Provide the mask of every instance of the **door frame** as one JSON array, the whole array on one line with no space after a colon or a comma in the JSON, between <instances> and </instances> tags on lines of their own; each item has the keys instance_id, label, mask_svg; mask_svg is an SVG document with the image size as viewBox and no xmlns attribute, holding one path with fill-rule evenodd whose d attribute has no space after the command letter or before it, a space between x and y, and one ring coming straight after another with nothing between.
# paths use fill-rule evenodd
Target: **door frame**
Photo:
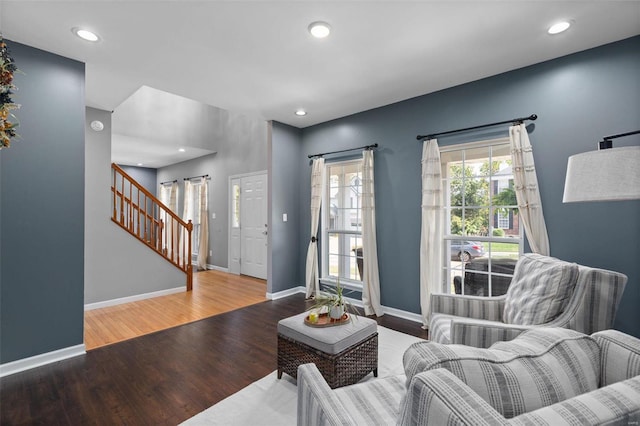
<instances>
[{"instance_id":1,"label":"door frame","mask_svg":"<svg viewBox=\"0 0 640 426\"><path fill-rule=\"evenodd\" d=\"M233 180L242 180L242 178L250 177L260 175L265 175L267 179L267 186L269 179L268 170L263 170L259 171L240 174L230 175L228 178L228 240L228 272L233 274L240 275L240 268L236 271L234 267L232 267L231 257L232 251L232 226L233 204ZM269 203L267 199L267 218L269 217L268 212L269 206L268 208ZM268 258L267 260L267 277L268 275ZM242 209L242 204L240 201L240 209Z\"/></svg>"}]
</instances>

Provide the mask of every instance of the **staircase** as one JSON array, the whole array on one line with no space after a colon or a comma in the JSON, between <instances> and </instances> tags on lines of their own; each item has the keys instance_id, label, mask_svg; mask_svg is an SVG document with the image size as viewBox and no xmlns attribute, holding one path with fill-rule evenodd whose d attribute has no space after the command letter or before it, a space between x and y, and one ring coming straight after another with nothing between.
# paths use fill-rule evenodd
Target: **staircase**
<instances>
[{"instance_id":1,"label":"staircase","mask_svg":"<svg viewBox=\"0 0 640 426\"><path fill-rule=\"evenodd\" d=\"M193 226L191 222L185 222L117 165L112 162L112 213L111 220L117 224L134 237L185 273L187 291L192 291L193 271L191 262L192 232Z\"/></svg>"}]
</instances>

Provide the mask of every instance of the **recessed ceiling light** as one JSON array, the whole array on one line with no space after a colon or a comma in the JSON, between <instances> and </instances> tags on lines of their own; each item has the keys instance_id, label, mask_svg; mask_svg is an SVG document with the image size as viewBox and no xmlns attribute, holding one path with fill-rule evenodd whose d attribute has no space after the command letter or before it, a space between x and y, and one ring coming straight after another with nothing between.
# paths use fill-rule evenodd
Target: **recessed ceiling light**
<instances>
[{"instance_id":1,"label":"recessed ceiling light","mask_svg":"<svg viewBox=\"0 0 640 426\"><path fill-rule=\"evenodd\" d=\"M141 163L137 163L137 166L142 166L145 164Z\"/></svg>"},{"instance_id":2,"label":"recessed ceiling light","mask_svg":"<svg viewBox=\"0 0 640 426\"><path fill-rule=\"evenodd\" d=\"M179 148L178 151L180 152L184 152L187 151L183 148Z\"/></svg>"},{"instance_id":3,"label":"recessed ceiling light","mask_svg":"<svg viewBox=\"0 0 640 426\"><path fill-rule=\"evenodd\" d=\"M295 114L298 116L304 116L308 113L305 110L301 109L300 109L295 112Z\"/></svg>"},{"instance_id":4,"label":"recessed ceiling light","mask_svg":"<svg viewBox=\"0 0 640 426\"><path fill-rule=\"evenodd\" d=\"M96 34L88 30L76 27L74 27L73 29L72 27L72 32L79 37L87 41L96 42L100 40L99 36Z\"/></svg>"},{"instance_id":5,"label":"recessed ceiling light","mask_svg":"<svg viewBox=\"0 0 640 426\"><path fill-rule=\"evenodd\" d=\"M572 24L568 21L561 21L559 22L554 24L548 29L548 33L551 34L557 34L566 31L571 25Z\"/></svg>"},{"instance_id":6,"label":"recessed ceiling light","mask_svg":"<svg viewBox=\"0 0 640 426\"><path fill-rule=\"evenodd\" d=\"M316 38L325 38L330 34L331 28L329 24L321 21L317 21L310 24L308 28L309 32Z\"/></svg>"},{"instance_id":7,"label":"recessed ceiling light","mask_svg":"<svg viewBox=\"0 0 640 426\"><path fill-rule=\"evenodd\" d=\"M98 132L103 130L104 129L104 125L101 121L97 120L95 120L90 123L90 126L93 130Z\"/></svg>"}]
</instances>

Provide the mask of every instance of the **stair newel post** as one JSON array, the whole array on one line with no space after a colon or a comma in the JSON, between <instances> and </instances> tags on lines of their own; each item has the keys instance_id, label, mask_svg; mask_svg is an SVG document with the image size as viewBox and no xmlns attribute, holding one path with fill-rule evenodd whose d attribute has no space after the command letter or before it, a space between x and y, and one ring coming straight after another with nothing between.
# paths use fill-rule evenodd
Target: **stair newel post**
<instances>
[{"instance_id":1,"label":"stair newel post","mask_svg":"<svg viewBox=\"0 0 640 426\"><path fill-rule=\"evenodd\" d=\"M192 235L193 225L191 220L189 220L187 226L188 242L187 247L188 245L187 270L187 292L192 290L193 277L192 256Z\"/></svg>"}]
</instances>

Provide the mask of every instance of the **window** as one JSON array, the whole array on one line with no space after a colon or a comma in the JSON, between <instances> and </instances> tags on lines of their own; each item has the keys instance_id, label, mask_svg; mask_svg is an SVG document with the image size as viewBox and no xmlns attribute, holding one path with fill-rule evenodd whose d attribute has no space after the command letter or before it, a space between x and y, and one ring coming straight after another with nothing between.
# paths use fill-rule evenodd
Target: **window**
<instances>
[{"instance_id":1,"label":"window","mask_svg":"<svg viewBox=\"0 0 640 426\"><path fill-rule=\"evenodd\" d=\"M362 179L362 160L358 160L330 163L325 165L326 172L325 192L322 207L322 240L323 266L322 277L334 281L338 276L341 281L351 281L361 285L360 267L362 269L362 226L361 203Z\"/></svg>"},{"instance_id":2,"label":"window","mask_svg":"<svg viewBox=\"0 0 640 426\"><path fill-rule=\"evenodd\" d=\"M512 277L515 264L521 253L523 241L513 183L511 164L510 145L508 139L495 140L447 147L441 147L441 157L444 193L445 218L446 222L443 243L445 255L443 259L444 277L444 291L470 295L493 296L504 294Z\"/></svg>"}]
</instances>

